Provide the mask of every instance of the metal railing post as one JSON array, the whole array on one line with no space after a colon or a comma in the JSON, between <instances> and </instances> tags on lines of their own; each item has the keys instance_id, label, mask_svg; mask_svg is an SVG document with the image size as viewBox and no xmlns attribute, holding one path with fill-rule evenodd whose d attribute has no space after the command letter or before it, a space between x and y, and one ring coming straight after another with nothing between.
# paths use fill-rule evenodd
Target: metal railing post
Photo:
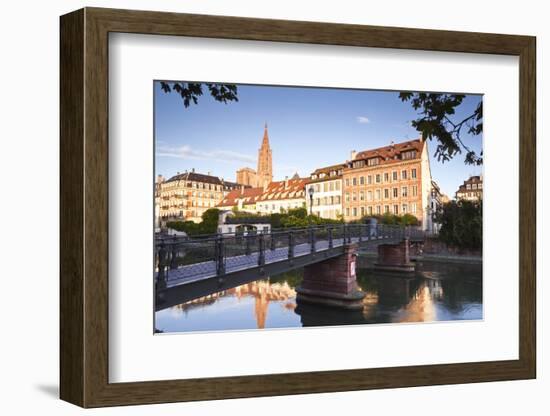
<instances>
[{"instance_id":1,"label":"metal railing post","mask_svg":"<svg viewBox=\"0 0 550 416\"><path fill-rule=\"evenodd\" d=\"M292 231L289 231L288 234L288 257L289 259L294 257L294 240Z\"/></svg>"},{"instance_id":2,"label":"metal railing post","mask_svg":"<svg viewBox=\"0 0 550 416\"><path fill-rule=\"evenodd\" d=\"M218 276L225 274L224 244L223 237L220 235L216 238L215 243L216 265L216 271Z\"/></svg>"},{"instance_id":3,"label":"metal railing post","mask_svg":"<svg viewBox=\"0 0 550 416\"><path fill-rule=\"evenodd\" d=\"M258 259L258 265L261 266L265 264L265 242L264 235L262 232L258 237L259 256Z\"/></svg>"},{"instance_id":4,"label":"metal railing post","mask_svg":"<svg viewBox=\"0 0 550 416\"><path fill-rule=\"evenodd\" d=\"M159 243L158 256L158 261L157 265L158 269L157 282L157 289L165 288L166 284L167 276L165 270L165 264L166 252L164 242Z\"/></svg>"},{"instance_id":5,"label":"metal railing post","mask_svg":"<svg viewBox=\"0 0 550 416\"><path fill-rule=\"evenodd\" d=\"M270 234L270 249L271 251L275 250L276 245L275 242L275 237L273 233L273 231L271 231Z\"/></svg>"},{"instance_id":6,"label":"metal railing post","mask_svg":"<svg viewBox=\"0 0 550 416\"><path fill-rule=\"evenodd\" d=\"M328 247L329 249L333 248L333 240L332 231L332 227L328 227L327 229L328 239Z\"/></svg>"},{"instance_id":7,"label":"metal railing post","mask_svg":"<svg viewBox=\"0 0 550 416\"><path fill-rule=\"evenodd\" d=\"M343 245L347 244L346 243L347 235L347 231L348 227L347 224L344 224L343 227Z\"/></svg>"},{"instance_id":8,"label":"metal railing post","mask_svg":"<svg viewBox=\"0 0 550 416\"><path fill-rule=\"evenodd\" d=\"M316 241L315 230L312 226L309 231L310 235L310 239L311 253L315 253L316 249Z\"/></svg>"},{"instance_id":9,"label":"metal railing post","mask_svg":"<svg viewBox=\"0 0 550 416\"><path fill-rule=\"evenodd\" d=\"M249 231L244 237L245 239L245 253L246 255L250 255L251 253L251 241L250 243L251 235Z\"/></svg>"},{"instance_id":10,"label":"metal railing post","mask_svg":"<svg viewBox=\"0 0 550 416\"><path fill-rule=\"evenodd\" d=\"M170 269L172 270L177 268L177 250L176 241L175 241L171 244L170 257Z\"/></svg>"},{"instance_id":11,"label":"metal railing post","mask_svg":"<svg viewBox=\"0 0 550 416\"><path fill-rule=\"evenodd\" d=\"M359 224L358 227L358 240L360 244L362 241L362 224Z\"/></svg>"}]
</instances>

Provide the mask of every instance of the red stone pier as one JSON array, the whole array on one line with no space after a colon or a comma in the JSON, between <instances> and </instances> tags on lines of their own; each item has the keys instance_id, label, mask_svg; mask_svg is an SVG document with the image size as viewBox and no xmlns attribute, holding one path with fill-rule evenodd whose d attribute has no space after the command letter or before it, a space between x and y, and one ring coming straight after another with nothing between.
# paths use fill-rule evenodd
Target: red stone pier
<instances>
[{"instance_id":1,"label":"red stone pier","mask_svg":"<svg viewBox=\"0 0 550 416\"><path fill-rule=\"evenodd\" d=\"M410 244L409 239L404 239L403 241L397 244L383 244L378 246L378 260L374 265L376 270L396 272L405 272L409 273L415 271L415 264L410 261Z\"/></svg>"},{"instance_id":2,"label":"red stone pier","mask_svg":"<svg viewBox=\"0 0 550 416\"><path fill-rule=\"evenodd\" d=\"M318 304L348 309L363 309L362 301L366 294L358 288L356 280L357 244L345 245L344 253L340 256L304 267L304 275L301 286L296 289L297 295L297 302L302 302Z\"/></svg>"}]
</instances>

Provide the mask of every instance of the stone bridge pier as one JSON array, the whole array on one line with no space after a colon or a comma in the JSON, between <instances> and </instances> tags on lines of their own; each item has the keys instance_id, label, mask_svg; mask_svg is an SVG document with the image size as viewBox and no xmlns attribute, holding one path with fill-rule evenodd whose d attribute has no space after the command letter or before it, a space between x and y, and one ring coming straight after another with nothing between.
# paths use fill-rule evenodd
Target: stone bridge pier
<instances>
[{"instance_id":1,"label":"stone bridge pier","mask_svg":"<svg viewBox=\"0 0 550 416\"><path fill-rule=\"evenodd\" d=\"M304 273L302 283L296 290L298 303L302 302L342 308L347 309L362 309L363 305L362 301L366 294L359 288L356 281L356 272L357 244L349 244L344 247L344 253L337 257L329 259L304 267Z\"/></svg>"}]
</instances>

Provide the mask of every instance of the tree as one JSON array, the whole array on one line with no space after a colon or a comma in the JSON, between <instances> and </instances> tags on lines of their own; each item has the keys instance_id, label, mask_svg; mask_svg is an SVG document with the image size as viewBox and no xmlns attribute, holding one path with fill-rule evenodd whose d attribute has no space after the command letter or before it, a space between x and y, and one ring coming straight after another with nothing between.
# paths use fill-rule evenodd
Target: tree
<instances>
[{"instance_id":1,"label":"tree","mask_svg":"<svg viewBox=\"0 0 550 416\"><path fill-rule=\"evenodd\" d=\"M483 118L482 101L480 101L474 112L461 120L455 120L456 107L460 106L465 98L465 94L447 94L400 92L399 97L403 102L411 102L413 108L419 111L419 118L412 121L412 126L421 133L423 140L434 139L438 141L435 153L436 158L443 163L450 160L457 154L466 152L464 164L479 165L483 164L483 150L478 154L463 142L461 135L464 131L475 136L480 135L483 130Z\"/></svg>"},{"instance_id":2,"label":"tree","mask_svg":"<svg viewBox=\"0 0 550 416\"><path fill-rule=\"evenodd\" d=\"M204 87L207 89L210 94L216 101L226 103L233 101L238 101L237 92L237 86L232 84L202 83L178 82L169 82L161 81L160 84L162 90L166 93L170 93L174 91L181 96L185 108L188 108L192 103L196 105L200 96L202 96Z\"/></svg>"},{"instance_id":3,"label":"tree","mask_svg":"<svg viewBox=\"0 0 550 416\"><path fill-rule=\"evenodd\" d=\"M477 201L458 200L450 202L441 206L435 214L435 221L441 225L439 233L439 239L448 245L460 248L477 249L481 249L482 245L482 201Z\"/></svg>"}]
</instances>

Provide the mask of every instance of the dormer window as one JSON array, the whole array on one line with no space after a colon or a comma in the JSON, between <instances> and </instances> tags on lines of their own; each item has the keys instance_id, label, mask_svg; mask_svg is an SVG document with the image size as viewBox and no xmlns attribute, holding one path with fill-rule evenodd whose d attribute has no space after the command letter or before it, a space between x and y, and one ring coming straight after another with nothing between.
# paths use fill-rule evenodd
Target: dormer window
<instances>
[{"instance_id":1,"label":"dormer window","mask_svg":"<svg viewBox=\"0 0 550 416\"><path fill-rule=\"evenodd\" d=\"M411 151L406 151L401 153L401 157L403 161L404 160L412 159L416 158L416 151L414 150L409 150Z\"/></svg>"},{"instance_id":2,"label":"dormer window","mask_svg":"<svg viewBox=\"0 0 550 416\"><path fill-rule=\"evenodd\" d=\"M368 166L374 166L379 164L379 158L377 157L369 159L368 160L367 162Z\"/></svg>"}]
</instances>

